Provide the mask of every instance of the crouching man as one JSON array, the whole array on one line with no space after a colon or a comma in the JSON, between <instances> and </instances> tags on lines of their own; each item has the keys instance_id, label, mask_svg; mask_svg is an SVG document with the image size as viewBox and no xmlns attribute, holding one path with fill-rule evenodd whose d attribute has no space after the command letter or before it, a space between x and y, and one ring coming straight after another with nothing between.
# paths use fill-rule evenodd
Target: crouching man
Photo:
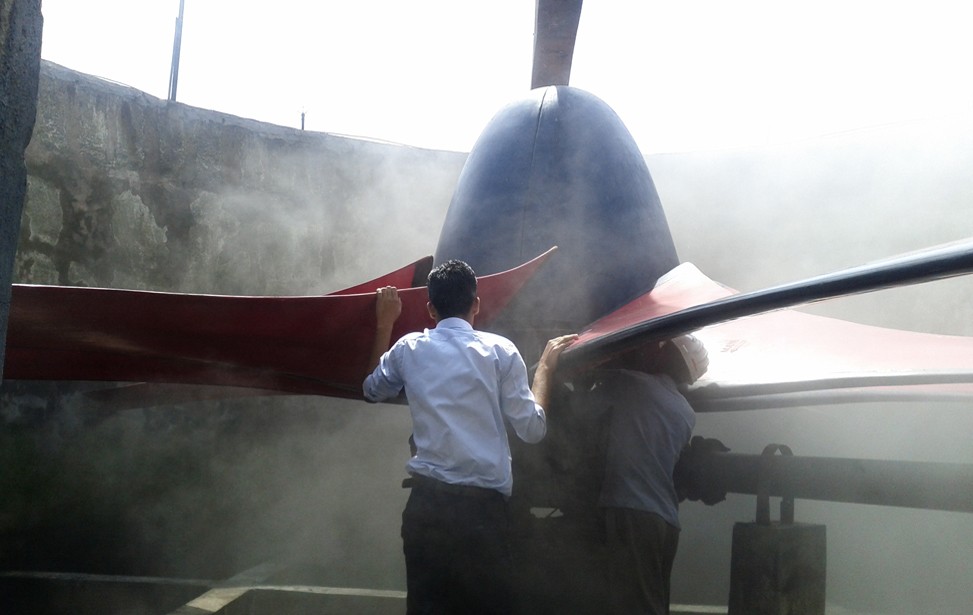
<instances>
[{"instance_id":1,"label":"crouching man","mask_svg":"<svg viewBox=\"0 0 973 615\"><path fill-rule=\"evenodd\" d=\"M656 358L641 365L633 361L637 369L609 368L601 371L592 397L596 411L608 412L605 474L599 502L604 512L608 559L607 567L609 599L607 612L613 615L669 615L670 579L679 539L678 498L673 479L673 471L683 449L689 443L695 423L695 413L679 388L695 382L708 368L708 357L704 345L694 336L684 335L662 344Z\"/></svg>"}]
</instances>

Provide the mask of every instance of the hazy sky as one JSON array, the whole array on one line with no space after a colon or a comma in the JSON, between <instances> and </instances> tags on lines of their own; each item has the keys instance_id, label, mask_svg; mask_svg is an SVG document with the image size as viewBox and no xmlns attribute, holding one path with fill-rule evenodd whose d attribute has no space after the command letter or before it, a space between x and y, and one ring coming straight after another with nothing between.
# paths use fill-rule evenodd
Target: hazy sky
<instances>
[{"instance_id":1,"label":"hazy sky","mask_svg":"<svg viewBox=\"0 0 973 615\"><path fill-rule=\"evenodd\" d=\"M887 123L969 114L973 107L973 79L969 78L973 39L967 34L970 10L963 1L825 0L809 3L754 0L725 1L587 0L583 9L570 84L600 96L618 112L645 154L784 142ZM177 98L179 102L297 128L304 110L306 129L356 135L428 147L467 151L494 113L529 90L534 20L534 0L274 0L186 0ZM127 84L161 98L167 96L178 0L43 0L44 26L43 58L70 68Z\"/></svg>"}]
</instances>

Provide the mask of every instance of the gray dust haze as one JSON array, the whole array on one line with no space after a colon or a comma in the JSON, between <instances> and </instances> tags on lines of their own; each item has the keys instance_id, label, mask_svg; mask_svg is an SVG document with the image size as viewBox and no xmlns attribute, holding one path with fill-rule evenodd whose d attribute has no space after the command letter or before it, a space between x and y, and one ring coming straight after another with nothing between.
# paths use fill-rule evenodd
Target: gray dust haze
<instances>
[{"instance_id":1,"label":"gray dust haze","mask_svg":"<svg viewBox=\"0 0 973 615\"><path fill-rule=\"evenodd\" d=\"M302 564L308 584L405 589L399 528L410 423L404 407L305 397L267 397L127 409L90 401L83 385L6 382L1 390L0 535L5 544L0 568L221 579L274 557ZM160 101L44 63L38 123L47 131L36 135L28 157L30 184L15 281L222 294L319 294L371 279L432 252L464 156L293 131L178 106L165 115ZM682 261L691 261L712 278L745 292L973 235L973 128L969 125L915 124L842 135L778 148L651 156L648 161ZM969 557L973 550L973 516L798 500L797 520L827 524L829 613L965 614L973 602ZM973 413L968 404L855 405L699 415L696 434L720 439L736 453L758 453L768 442L788 443L797 455L973 462ZM733 496L715 507L686 502L673 586L674 603L726 603L732 523L754 519L754 497ZM969 277L816 305L812 311L865 323L973 336Z\"/></svg>"},{"instance_id":2,"label":"gray dust haze","mask_svg":"<svg viewBox=\"0 0 973 615\"><path fill-rule=\"evenodd\" d=\"M755 290L973 236L973 177L967 172L973 162L973 124L956 122L902 124L768 149L748 149L649 157L649 161L682 261L691 261L710 277L741 291ZM797 520L828 525L828 603L835 613L966 613L973 602L973 585L968 563L973 547L973 518L965 514L797 500ZM788 443L796 455L973 463L973 414L969 403L853 404L698 416L696 434L719 438L735 452L757 454L767 443ZM973 335L973 280L965 277L829 301L801 309L866 324L942 334ZM714 508L688 502L681 509L684 526L674 579L674 592L679 601L691 601L701 587L711 587L715 596L726 596L732 522L754 520L754 497L732 496Z\"/></svg>"}]
</instances>

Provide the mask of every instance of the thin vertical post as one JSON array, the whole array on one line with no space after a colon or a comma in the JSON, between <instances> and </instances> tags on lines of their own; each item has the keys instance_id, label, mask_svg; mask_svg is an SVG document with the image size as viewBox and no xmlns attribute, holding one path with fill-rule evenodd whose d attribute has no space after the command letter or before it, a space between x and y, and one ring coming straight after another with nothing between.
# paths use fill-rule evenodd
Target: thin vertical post
<instances>
[{"instance_id":1,"label":"thin vertical post","mask_svg":"<svg viewBox=\"0 0 973 615\"><path fill-rule=\"evenodd\" d=\"M174 40L170 76L168 98L169 101L175 101L177 91L182 29L184 12L184 6L185 0L180 0L178 16L176 20Z\"/></svg>"}]
</instances>

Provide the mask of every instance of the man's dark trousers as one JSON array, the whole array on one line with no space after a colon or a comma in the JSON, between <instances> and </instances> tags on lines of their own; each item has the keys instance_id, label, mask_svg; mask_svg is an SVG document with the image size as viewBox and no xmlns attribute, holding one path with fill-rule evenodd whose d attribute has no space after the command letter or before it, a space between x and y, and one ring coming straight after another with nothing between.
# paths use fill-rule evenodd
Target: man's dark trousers
<instances>
[{"instance_id":1,"label":"man's dark trousers","mask_svg":"<svg viewBox=\"0 0 973 615\"><path fill-rule=\"evenodd\" d=\"M487 614L491 615L508 614L512 611L512 567L509 542L510 530L509 512L506 500L502 494L493 490L449 485L430 479L416 477L403 515L402 534L407 573L407 615Z\"/></svg>"}]
</instances>

